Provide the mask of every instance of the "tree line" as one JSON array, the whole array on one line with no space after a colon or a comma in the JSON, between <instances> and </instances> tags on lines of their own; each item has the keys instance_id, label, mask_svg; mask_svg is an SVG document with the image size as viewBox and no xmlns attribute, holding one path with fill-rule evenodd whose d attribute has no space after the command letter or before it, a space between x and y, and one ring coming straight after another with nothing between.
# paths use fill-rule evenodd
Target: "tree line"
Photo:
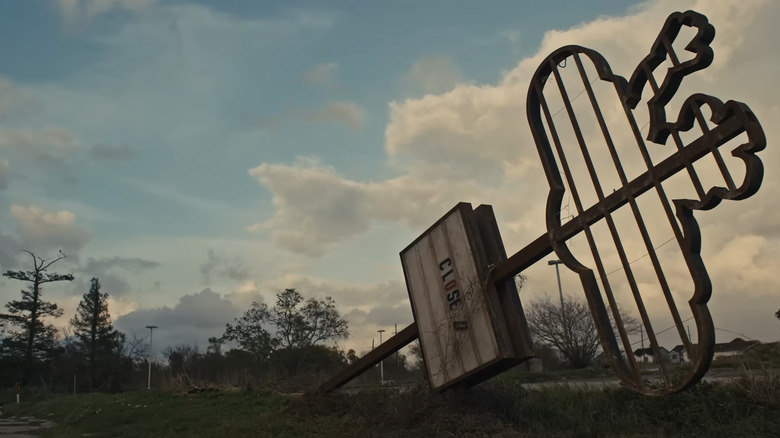
<instances>
[{"instance_id":1,"label":"tree line","mask_svg":"<svg viewBox=\"0 0 780 438\"><path fill-rule=\"evenodd\" d=\"M74 281L74 275L49 272L52 266L66 257L60 252L55 258L45 259L27 250L32 259L32 269L24 271L6 271L3 276L26 283L19 299L8 302L0 316L0 385L42 385L64 390L76 385L80 391L106 390L111 391L145 387L150 357L146 338L134 336L130 339L113 327L108 304L108 293L103 292L98 278L91 278L89 291L84 294L68 327L58 330L50 321L63 316L63 310L55 303L46 301L42 294L44 285L55 282ZM239 317L226 325L224 333L209 338L206 352L201 352L196 345L169 346L162 351L166 363L155 364L153 379L156 387L167 385L195 387L211 384L248 385L262 383L314 384L325 376L333 374L359 357L354 350L344 351L334 343L349 338L349 328L332 298L306 298L294 288L277 293L274 306L256 302ZM410 378L415 375L404 355L386 360L386 370L397 378Z\"/></svg>"},{"instance_id":2,"label":"tree line","mask_svg":"<svg viewBox=\"0 0 780 438\"><path fill-rule=\"evenodd\" d=\"M8 302L5 306L7 313L0 313L0 385L9 386L16 382L71 387L75 374L79 390L115 390L145 387L150 353L146 339L135 335L130 338L113 327L108 306L108 294L102 291L99 279L93 277L66 329L58 330L50 321L63 316L63 310L55 303L46 301L42 295L44 285L55 282L74 281L74 275L48 272L52 266L66 257L61 252L53 259L44 259L27 250L32 260L32 269L24 271L6 271L2 276L26 283L19 299ZM331 298L307 298L294 288L278 292L273 306L255 301L242 315L225 325L224 333L209 338L206 350L201 352L196 345L175 345L163 349L164 364L155 364L154 383L196 386L205 382L242 385L264 382L289 382L295 385L312 385L358 359L358 352L339 349L335 343L348 338L350 329ZM597 333L587 305L583 300L568 298L562 307L547 297L533 301L525 310L537 356L543 359L545 369L580 368L594 365L600 349ZM384 367L388 380L416 380L425 375L421 349L417 346L410 350L410 359L400 353L385 360ZM620 310L628 332L638 331L640 323ZM378 368L360 379L364 381L378 381Z\"/></svg>"}]
</instances>

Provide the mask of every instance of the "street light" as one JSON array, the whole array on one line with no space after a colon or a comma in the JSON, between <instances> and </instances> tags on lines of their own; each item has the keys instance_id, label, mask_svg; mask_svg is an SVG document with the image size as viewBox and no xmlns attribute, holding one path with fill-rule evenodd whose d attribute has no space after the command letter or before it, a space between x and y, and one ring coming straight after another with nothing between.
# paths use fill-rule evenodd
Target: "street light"
<instances>
[{"instance_id":1,"label":"street light","mask_svg":"<svg viewBox=\"0 0 780 438\"><path fill-rule=\"evenodd\" d=\"M152 347L152 343L153 329L158 328L158 326L152 325L148 325L150 326L146 326L146 328L150 329L150 359L148 359L148 384L147 389L151 389L151 363Z\"/></svg>"},{"instance_id":2,"label":"street light","mask_svg":"<svg viewBox=\"0 0 780 438\"><path fill-rule=\"evenodd\" d=\"M564 305L563 300L563 296L561 284L560 274L559 269L559 265L563 263L561 260L549 260L547 265L555 265L558 283L559 292L561 305L561 309L563 312L563 307Z\"/></svg>"},{"instance_id":3,"label":"street light","mask_svg":"<svg viewBox=\"0 0 780 438\"><path fill-rule=\"evenodd\" d=\"M380 383L384 384L383 371L383 364L384 360L380 361ZM380 339L380 346L382 343L382 333L386 331L383 329L378 330L378 331Z\"/></svg>"}]
</instances>

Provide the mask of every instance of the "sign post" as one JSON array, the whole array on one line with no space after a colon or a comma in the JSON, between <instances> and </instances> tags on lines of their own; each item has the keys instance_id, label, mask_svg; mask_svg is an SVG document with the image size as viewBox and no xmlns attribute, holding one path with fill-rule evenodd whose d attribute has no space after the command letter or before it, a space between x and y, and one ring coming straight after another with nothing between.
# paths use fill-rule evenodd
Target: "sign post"
<instances>
[{"instance_id":1,"label":"sign post","mask_svg":"<svg viewBox=\"0 0 780 438\"><path fill-rule=\"evenodd\" d=\"M695 93L683 100L674 118L667 118L667 107L686 77L709 66L714 58L710 44L716 32L705 16L690 10L670 14L647 55L627 79L613 73L607 60L594 50L574 45L561 47L542 61L531 80L527 97L527 119L550 187L546 211L546 232L507 259L492 208L484 205L472 210L471 204L459 203L400 253L415 322L319 388L321 392L333 390L419 337L431 387L436 390L477 384L533 356L532 344L513 277L553 252L557 270L561 263L578 275L597 329L601 347L615 374L629 387L643 394L661 395L677 392L696 384L708 370L714 353L715 329L707 304L714 289L701 256L701 233L693 211L714 209L723 200L743 200L758 192L763 178L763 163L756 154L766 147L766 138L757 117L746 104ZM647 290L659 291L692 365L675 373L664 355L652 323ZM658 361L659 375L651 375L637 365L620 311L624 305L638 311L641 327ZM617 215L632 219L652 267L651 280L640 276L632 265ZM690 290L673 287L665 272L657 249L672 240L693 281ZM706 188L694 165L705 156L715 162L723 184ZM666 189L670 177L687 175L696 195L689 198L670 198ZM675 302L675 295L685 294L697 329L697 343L693 343ZM674 238L662 244L653 241L647 222L660 219L668 222ZM613 92L617 106L606 116L593 84ZM632 179L622 158L629 148L641 158L642 171ZM641 102L646 102L650 120L646 139L633 113ZM661 216L650 216L639 200L653 196L662 209ZM577 213L564 224L561 218L562 200L571 197ZM575 254L568 244L574 236L585 236L587 255ZM648 143L665 146L670 152L664 159L654 161ZM605 165L619 186L609 193L600 169ZM605 254L614 256L620 263L618 271L606 271ZM615 134L615 123L630 127L628 140ZM581 95L591 107L585 110L571 102ZM594 227L606 228L609 237L596 240ZM618 300L617 289L626 288L631 299ZM741 163L728 165L721 148ZM609 274L621 271L625 285ZM676 53L674 46L682 41L685 53ZM551 108L551 99L564 108ZM595 121L588 132L585 120ZM590 200L583 193L594 193Z\"/></svg>"}]
</instances>

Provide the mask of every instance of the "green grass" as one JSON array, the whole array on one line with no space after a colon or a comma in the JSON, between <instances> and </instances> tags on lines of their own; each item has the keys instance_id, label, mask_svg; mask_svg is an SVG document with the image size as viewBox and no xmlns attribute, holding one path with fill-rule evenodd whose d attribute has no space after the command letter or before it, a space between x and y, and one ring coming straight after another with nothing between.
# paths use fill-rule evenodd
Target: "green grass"
<instances>
[{"instance_id":1,"label":"green grass","mask_svg":"<svg viewBox=\"0 0 780 438\"><path fill-rule=\"evenodd\" d=\"M554 371L536 372L523 371L516 369L497 376L498 380L504 382L531 383L548 382L574 380L608 378L614 378L614 373L608 368L598 367L597 366L579 369L571 369Z\"/></svg>"},{"instance_id":2,"label":"green grass","mask_svg":"<svg viewBox=\"0 0 780 438\"><path fill-rule=\"evenodd\" d=\"M61 395L34 403L4 404L3 415L29 416L54 421L58 426L44 432L44 436L59 437L81 437L85 434L95 437L186 437L301 436L319 436L314 427L318 421L326 426L333 421L324 417L311 425L304 426L291 417L280 415L283 410L295 402L295 398L269 391L249 391L210 392L199 394L192 394L156 391L131 392L116 394Z\"/></svg>"},{"instance_id":3,"label":"green grass","mask_svg":"<svg viewBox=\"0 0 780 438\"><path fill-rule=\"evenodd\" d=\"M564 386L529 391L516 382L491 382L466 391L453 391L437 395L420 386L401 392L388 388L318 395L292 396L266 390L209 392L194 394L152 391L55 397L21 405L4 404L4 415L29 415L54 421L58 426L44 432L53 437L81 437L85 434L95 437L213 437L221 438L256 437L481 437L485 436L550 438L557 437L619 437L623 438L668 437L780 437L780 393L777 376L753 375L738 384L700 384L690 391L666 397L645 397L624 389L611 389L600 391L571 391Z\"/></svg>"}]
</instances>

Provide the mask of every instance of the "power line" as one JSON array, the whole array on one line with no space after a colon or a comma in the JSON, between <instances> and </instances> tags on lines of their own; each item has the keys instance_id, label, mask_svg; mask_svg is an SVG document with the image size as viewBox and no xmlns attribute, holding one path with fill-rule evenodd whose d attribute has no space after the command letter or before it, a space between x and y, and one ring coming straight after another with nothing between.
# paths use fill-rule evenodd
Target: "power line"
<instances>
[{"instance_id":1,"label":"power line","mask_svg":"<svg viewBox=\"0 0 780 438\"><path fill-rule=\"evenodd\" d=\"M672 237L658 246L654 247L654 250L660 249L662 247L674 240L675 240L676 237ZM628 263L630 265L636 262L649 255L649 252L646 252L646 253L639 257L633 260ZM614 273L624 269L623 267L620 267L606 274L606 276L608 276Z\"/></svg>"},{"instance_id":2,"label":"power line","mask_svg":"<svg viewBox=\"0 0 780 438\"><path fill-rule=\"evenodd\" d=\"M658 335L677 327L676 324L657 332L652 332L656 335ZM692 316L681 322L684 323L688 321L689 321L695 317ZM642 340L629 344L632 346L642 342Z\"/></svg>"}]
</instances>

